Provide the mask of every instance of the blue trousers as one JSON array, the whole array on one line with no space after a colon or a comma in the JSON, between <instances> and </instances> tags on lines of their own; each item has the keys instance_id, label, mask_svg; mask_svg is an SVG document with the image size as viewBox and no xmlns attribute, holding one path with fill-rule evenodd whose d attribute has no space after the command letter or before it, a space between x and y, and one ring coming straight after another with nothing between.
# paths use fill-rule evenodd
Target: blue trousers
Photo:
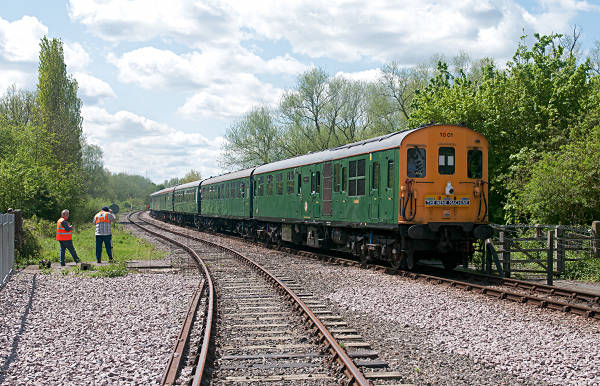
<instances>
[{"instance_id":1,"label":"blue trousers","mask_svg":"<svg viewBox=\"0 0 600 386\"><path fill-rule=\"evenodd\" d=\"M59 241L60 245L60 264L64 266L65 264L65 250L67 250L68 249L74 261L77 263L80 261L78 257L72 241L73 240L67 240L65 241Z\"/></svg>"},{"instance_id":2,"label":"blue trousers","mask_svg":"<svg viewBox=\"0 0 600 386\"><path fill-rule=\"evenodd\" d=\"M101 261L102 247L102 243L104 243L109 260L112 261L113 257L112 256L112 245L111 241L112 235L96 235L96 258L98 263L102 262Z\"/></svg>"}]
</instances>

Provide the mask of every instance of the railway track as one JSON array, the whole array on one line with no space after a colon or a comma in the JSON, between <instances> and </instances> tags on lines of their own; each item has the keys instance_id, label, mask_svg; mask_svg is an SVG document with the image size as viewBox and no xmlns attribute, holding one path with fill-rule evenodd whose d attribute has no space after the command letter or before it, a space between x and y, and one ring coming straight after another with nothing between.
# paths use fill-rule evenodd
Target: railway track
<instances>
[{"instance_id":1,"label":"railway track","mask_svg":"<svg viewBox=\"0 0 600 386\"><path fill-rule=\"evenodd\" d=\"M324 304L286 277L278 277L244 255L207 240L203 240L173 229L150 230L148 226L159 227L156 223L146 222L143 229L193 251L196 258L205 262L206 283L214 282L214 322L206 322L211 319L206 314L201 318L191 317L191 323L186 321L171 357L181 359L171 361L165 373L164 384L181 383L254 383L273 382L288 384L323 384L338 383L362 385L371 384L372 379L387 382L400 378L402 374L381 370L363 374L347 353L347 348L361 348L361 343L354 341L359 335L336 316L327 310ZM361 368L385 368L385 362L371 359L377 355L367 350L349 351ZM184 330L186 325L193 325L195 319L202 319L204 328L201 349L193 348ZM194 370L186 372L193 375L193 379L167 378L167 373L182 374L181 363L196 363ZM344 339L346 348L342 348L336 338ZM211 358L199 356L195 353L211 353Z\"/></svg>"},{"instance_id":2,"label":"railway track","mask_svg":"<svg viewBox=\"0 0 600 386\"><path fill-rule=\"evenodd\" d=\"M589 318L600 320L600 294L530 282L522 280L500 277L461 270L453 271L445 271L437 269L427 272L422 272L402 270L395 271L386 266L374 264L365 264L349 259L327 254L282 247L281 251L306 257L318 259L337 264L359 266L369 269L399 275L416 280L426 281L430 283L448 286L478 293L502 300L506 300L561 312L570 313ZM239 240L240 238L235 236L223 235L225 237L232 237Z\"/></svg>"}]
</instances>

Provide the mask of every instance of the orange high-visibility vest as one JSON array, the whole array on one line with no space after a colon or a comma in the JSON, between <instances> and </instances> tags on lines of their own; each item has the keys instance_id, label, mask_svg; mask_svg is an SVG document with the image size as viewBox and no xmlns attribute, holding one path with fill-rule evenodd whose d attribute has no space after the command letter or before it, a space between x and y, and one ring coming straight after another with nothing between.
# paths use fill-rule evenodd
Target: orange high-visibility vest
<instances>
[{"instance_id":1,"label":"orange high-visibility vest","mask_svg":"<svg viewBox=\"0 0 600 386\"><path fill-rule=\"evenodd\" d=\"M95 217L95 224L103 222L110 223L109 214L109 213L104 211L100 211Z\"/></svg>"},{"instance_id":2,"label":"orange high-visibility vest","mask_svg":"<svg viewBox=\"0 0 600 386\"><path fill-rule=\"evenodd\" d=\"M72 230L68 231L63 228L62 223L65 219L61 217L57 222L57 231L56 240L61 241L65 241L72 240Z\"/></svg>"}]
</instances>

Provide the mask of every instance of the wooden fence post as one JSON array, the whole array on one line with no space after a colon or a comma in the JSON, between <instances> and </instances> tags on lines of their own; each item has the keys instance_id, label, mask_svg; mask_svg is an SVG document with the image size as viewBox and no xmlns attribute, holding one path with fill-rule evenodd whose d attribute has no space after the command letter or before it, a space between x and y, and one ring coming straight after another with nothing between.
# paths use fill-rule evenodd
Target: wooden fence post
<instances>
[{"instance_id":1,"label":"wooden fence post","mask_svg":"<svg viewBox=\"0 0 600 386\"><path fill-rule=\"evenodd\" d=\"M595 258L600 258L600 221L593 221L592 224L592 245L593 253Z\"/></svg>"},{"instance_id":2,"label":"wooden fence post","mask_svg":"<svg viewBox=\"0 0 600 386\"><path fill-rule=\"evenodd\" d=\"M555 245L556 253L557 269L558 273L562 275L564 273L565 265L565 240L563 240L564 232L564 226L558 225L555 230Z\"/></svg>"},{"instance_id":3,"label":"wooden fence post","mask_svg":"<svg viewBox=\"0 0 600 386\"><path fill-rule=\"evenodd\" d=\"M501 231L499 241L501 245L501 252L504 277L510 278L510 274L511 270L510 265L510 259L511 255L510 250L510 239L505 238L505 231Z\"/></svg>"},{"instance_id":4,"label":"wooden fence post","mask_svg":"<svg viewBox=\"0 0 600 386\"><path fill-rule=\"evenodd\" d=\"M553 285L553 268L554 246L554 236L552 231L548 231L547 234L547 248L548 246L547 255L547 284L549 285Z\"/></svg>"}]
</instances>

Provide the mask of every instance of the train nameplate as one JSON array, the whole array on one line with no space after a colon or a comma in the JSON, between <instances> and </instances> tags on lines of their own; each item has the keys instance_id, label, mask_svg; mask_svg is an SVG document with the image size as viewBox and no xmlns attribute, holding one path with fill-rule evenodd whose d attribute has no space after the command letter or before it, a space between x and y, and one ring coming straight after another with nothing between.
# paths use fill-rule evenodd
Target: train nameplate
<instances>
[{"instance_id":1,"label":"train nameplate","mask_svg":"<svg viewBox=\"0 0 600 386\"><path fill-rule=\"evenodd\" d=\"M425 207L465 207L470 205L471 201L471 197L463 195L426 195L425 198Z\"/></svg>"}]
</instances>

